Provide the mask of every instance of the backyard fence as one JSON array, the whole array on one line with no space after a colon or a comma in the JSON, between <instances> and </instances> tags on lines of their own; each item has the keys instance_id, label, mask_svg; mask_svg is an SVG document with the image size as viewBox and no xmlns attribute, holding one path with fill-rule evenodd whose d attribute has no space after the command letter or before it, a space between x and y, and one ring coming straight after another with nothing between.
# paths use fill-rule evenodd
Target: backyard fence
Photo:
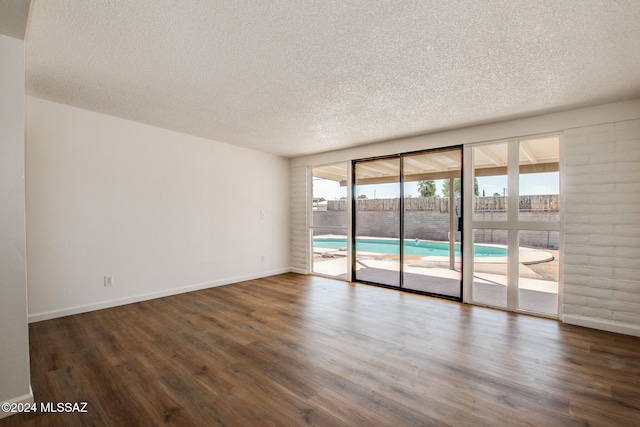
<instances>
[{"instance_id":1,"label":"backyard fence","mask_svg":"<svg viewBox=\"0 0 640 427\"><path fill-rule=\"evenodd\" d=\"M404 199L405 207L404 230L405 238L442 241L448 240L449 230L449 197L413 197ZM400 198L391 199L356 199L356 215L358 234L362 236L400 238L399 222ZM558 221L559 217L558 195L536 195L534 196L520 196L520 206L519 215L521 220L530 221ZM330 200L321 208L313 211L313 223L316 228L314 235L333 234L331 230L320 230L321 227L347 227L347 200ZM474 220L506 221L507 210L506 197L497 196L474 197ZM520 244L523 246L558 249L558 232L527 231L520 234ZM474 241L480 243L506 244L506 230L475 230ZM456 212L461 212L457 199Z\"/></svg>"},{"instance_id":2,"label":"backyard fence","mask_svg":"<svg viewBox=\"0 0 640 427\"><path fill-rule=\"evenodd\" d=\"M519 207L521 212L557 212L559 208L558 195L528 195L519 197ZM404 199L405 211L428 211L449 212L449 197L410 197ZM356 199L356 211L390 211L399 210L400 206L400 198L392 198L390 199ZM473 208L474 212L506 212L507 208L507 198L502 196L473 197ZM326 211L345 211L347 207L347 199L327 201ZM456 198L456 207L459 207L460 200Z\"/></svg>"}]
</instances>

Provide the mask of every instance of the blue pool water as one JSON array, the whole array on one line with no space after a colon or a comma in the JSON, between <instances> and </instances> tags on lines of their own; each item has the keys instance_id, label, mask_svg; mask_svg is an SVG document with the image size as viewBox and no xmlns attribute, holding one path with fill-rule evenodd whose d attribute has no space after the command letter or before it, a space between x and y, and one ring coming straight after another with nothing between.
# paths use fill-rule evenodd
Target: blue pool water
<instances>
[{"instance_id":1,"label":"blue pool water","mask_svg":"<svg viewBox=\"0 0 640 427\"><path fill-rule=\"evenodd\" d=\"M418 241L405 239L404 244L404 252L406 255L429 256L449 256L449 242ZM399 239L356 239L356 251L389 254L399 254ZM314 247L326 249L337 249L346 248L347 244L346 238L324 237L314 237ZM507 256L507 252L506 248L480 245L474 245L474 255L477 257L503 257ZM460 243L455 243L455 256L460 256Z\"/></svg>"}]
</instances>

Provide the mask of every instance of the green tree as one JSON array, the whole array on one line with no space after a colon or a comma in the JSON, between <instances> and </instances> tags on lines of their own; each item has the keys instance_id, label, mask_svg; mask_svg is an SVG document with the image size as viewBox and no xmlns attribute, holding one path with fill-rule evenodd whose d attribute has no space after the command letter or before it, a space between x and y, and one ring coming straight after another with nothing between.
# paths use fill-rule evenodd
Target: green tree
<instances>
[{"instance_id":1,"label":"green tree","mask_svg":"<svg viewBox=\"0 0 640 427\"><path fill-rule=\"evenodd\" d=\"M367 194L362 194L358 196L357 195L357 199L366 199L369 198L365 195Z\"/></svg>"},{"instance_id":2,"label":"green tree","mask_svg":"<svg viewBox=\"0 0 640 427\"><path fill-rule=\"evenodd\" d=\"M454 195L459 195L461 191L462 181L458 178L454 178ZM445 180L442 191L444 197L449 197L450 191L450 180ZM474 178L474 195L479 197L479 190L477 178Z\"/></svg>"},{"instance_id":3,"label":"green tree","mask_svg":"<svg viewBox=\"0 0 640 427\"><path fill-rule=\"evenodd\" d=\"M418 190L421 197L431 197L435 196L436 192L436 188L435 181L433 180L423 180L418 182Z\"/></svg>"}]
</instances>

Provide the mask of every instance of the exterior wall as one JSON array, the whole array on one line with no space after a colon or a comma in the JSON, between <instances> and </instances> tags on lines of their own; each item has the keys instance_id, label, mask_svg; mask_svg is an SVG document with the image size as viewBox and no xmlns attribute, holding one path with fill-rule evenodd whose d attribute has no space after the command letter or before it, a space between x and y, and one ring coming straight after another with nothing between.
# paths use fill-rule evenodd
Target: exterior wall
<instances>
[{"instance_id":1,"label":"exterior wall","mask_svg":"<svg viewBox=\"0 0 640 427\"><path fill-rule=\"evenodd\" d=\"M449 205L447 197L421 197L417 198L405 199L405 239L437 240L449 240ZM399 238L399 216L398 207L399 199L367 199L357 201L358 236ZM525 221L559 221L558 195L546 196L520 196L521 209L520 215ZM346 200L328 201L326 210L317 210L312 213L315 227L347 227ZM477 197L474 215L477 219L500 221L506 221L505 197ZM559 245L557 234L541 231L528 231L520 234L520 246L557 249ZM506 233L499 230L477 230L474 236L475 243L506 244ZM314 235L335 234L333 230L315 230Z\"/></svg>"},{"instance_id":2,"label":"exterior wall","mask_svg":"<svg viewBox=\"0 0 640 427\"><path fill-rule=\"evenodd\" d=\"M315 227L347 227L347 223L348 219L345 210L329 210L325 211L313 211L313 223Z\"/></svg>"},{"instance_id":3,"label":"exterior wall","mask_svg":"<svg viewBox=\"0 0 640 427\"><path fill-rule=\"evenodd\" d=\"M342 161L460 145L553 133L561 133L561 203L562 209L560 241L561 303L560 319L566 322L606 330L640 336L640 191L640 131L638 123L640 119L640 99L579 109L378 143L291 159L291 167L295 168L326 164Z\"/></svg>"},{"instance_id":4,"label":"exterior wall","mask_svg":"<svg viewBox=\"0 0 640 427\"><path fill-rule=\"evenodd\" d=\"M399 211L357 211L356 216L355 235L360 236L398 238L400 233L399 226Z\"/></svg>"},{"instance_id":5,"label":"exterior wall","mask_svg":"<svg viewBox=\"0 0 640 427\"><path fill-rule=\"evenodd\" d=\"M564 247L564 304L565 320L578 324L640 335L640 120L630 120L569 130L564 134L565 150L565 181L564 185L566 209Z\"/></svg>"}]
</instances>

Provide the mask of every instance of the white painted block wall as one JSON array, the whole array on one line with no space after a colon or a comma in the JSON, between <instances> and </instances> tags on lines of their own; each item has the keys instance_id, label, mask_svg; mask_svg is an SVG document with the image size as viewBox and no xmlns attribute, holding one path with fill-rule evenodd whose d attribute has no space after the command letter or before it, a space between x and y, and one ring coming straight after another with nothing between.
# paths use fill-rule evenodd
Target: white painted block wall
<instances>
[{"instance_id":1,"label":"white painted block wall","mask_svg":"<svg viewBox=\"0 0 640 427\"><path fill-rule=\"evenodd\" d=\"M640 336L640 120L629 120L567 130L563 135L565 147L564 188L565 195L564 258L564 290L563 294L564 316L566 322Z\"/></svg>"},{"instance_id":2,"label":"white painted block wall","mask_svg":"<svg viewBox=\"0 0 640 427\"><path fill-rule=\"evenodd\" d=\"M304 167L291 168L290 175L291 222L290 226L291 230L291 255L292 271L305 274L310 270L308 264L309 249L308 244L307 205L307 190L307 169Z\"/></svg>"}]
</instances>

